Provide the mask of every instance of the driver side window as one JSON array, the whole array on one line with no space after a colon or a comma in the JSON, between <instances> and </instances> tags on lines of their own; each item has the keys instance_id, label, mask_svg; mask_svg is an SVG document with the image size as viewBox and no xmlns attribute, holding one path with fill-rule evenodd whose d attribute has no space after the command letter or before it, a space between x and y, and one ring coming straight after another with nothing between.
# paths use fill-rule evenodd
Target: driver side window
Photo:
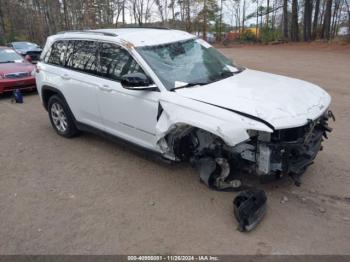
<instances>
[{"instance_id":1,"label":"driver side window","mask_svg":"<svg viewBox=\"0 0 350 262\"><path fill-rule=\"evenodd\" d=\"M100 65L99 70L99 75L106 78L113 80L120 81L121 77L126 74L130 73L139 72L144 74L144 72L137 62L133 58L126 50L114 44L106 43L101 43L99 54Z\"/></svg>"}]
</instances>

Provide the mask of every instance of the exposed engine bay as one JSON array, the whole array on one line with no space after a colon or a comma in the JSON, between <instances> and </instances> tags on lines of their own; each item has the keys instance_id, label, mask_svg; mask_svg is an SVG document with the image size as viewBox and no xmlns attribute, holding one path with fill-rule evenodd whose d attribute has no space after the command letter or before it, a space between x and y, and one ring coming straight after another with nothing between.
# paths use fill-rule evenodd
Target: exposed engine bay
<instances>
[{"instance_id":1,"label":"exposed engine bay","mask_svg":"<svg viewBox=\"0 0 350 262\"><path fill-rule=\"evenodd\" d=\"M316 120L309 120L307 124L303 126L289 129L276 130L272 133L258 131L252 130L248 130L250 139L232 147L228 146L218 137L203 130L194 128L186 125L177 127L165 137L166 146L175 159L179 161L188 161L194 165L199 172L201 180L209 187L217 190L238 189L242 186L241 181L230 176L232 170L242 170L249 173L254 173L258 175L261 180L265 179L269 180L288 175L293 179L296 185L300 185L299 178L312 163L319 151L322 150L322 142L332 130L328 125L329 118L335 119L332 111L328 111Z\"/></svg>"}]
</instances>

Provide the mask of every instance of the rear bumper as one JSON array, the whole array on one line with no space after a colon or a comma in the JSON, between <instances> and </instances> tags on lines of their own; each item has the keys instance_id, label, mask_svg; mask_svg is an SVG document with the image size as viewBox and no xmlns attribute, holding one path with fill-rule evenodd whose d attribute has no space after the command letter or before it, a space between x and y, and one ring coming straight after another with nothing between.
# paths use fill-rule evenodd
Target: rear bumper
<instances>
[{"instance_id":1,"label":"rear bumper","mask_svg":"<svg viewBox=\"0 0 350 262\"><path fill-rule=\"evenodd\" d=\"M22 89L20 90L27 89L32 89L36 88L36 83L35 78L31 76L31 77L24 78L18 79L4 79L0 80L0 93L9 92L10 92L16 89Z\"/></svg>"}]
</instances>

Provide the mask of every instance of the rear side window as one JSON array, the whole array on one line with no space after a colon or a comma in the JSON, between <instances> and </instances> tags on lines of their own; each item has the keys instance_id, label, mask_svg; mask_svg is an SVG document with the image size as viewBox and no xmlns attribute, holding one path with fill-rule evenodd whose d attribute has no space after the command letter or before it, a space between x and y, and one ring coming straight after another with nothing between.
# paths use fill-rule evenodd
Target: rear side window
<instances>
[{"instance_id":1,"label":"rear side window","mask_svg":"<svg viewBox=\"0 0 350 262\"><path fill-rule=\"evenodd\" d=\"M139 65L127 51L116 45L108 43L102 43L100 49L100 64L99 75L114 80L120 80L121 76L129 73L138 72L144 73L142 69Z\"/></svg>"},{"instance_id":2,"label":"rear side window","mask_svg":"<svg viewBox=\"0 0 350 262\"><path fill-rule=\"evenodd\" d=\"M67 49L66 62L66 67L79 71L93 74L97 74L97 60L96 56L98 43L94 41L87 41L75 40L73 41L69 41Z\"/></svg>"},{"instance_id":3,"label":"rear side window","mask_svg":"<svg viewBox=\"0 0 350 262\"><path fill-rule=\"evenodd\" d=\"M76 41L68 41L67 46L67 48L65 57L65 61L64 63L66 67L69 64L73 64L74 45L74 42Z\"/></svg>"},{"instance_id":4,"label":"rear side window","mask_svg":"<svg viewBox=\"0 0 350 262\"><path fill-rule=\"evenodd\" d=\"M44 62L51 64L60 66L64 66L64 58L67 45L67 42L65 41L58 41L54 43L48 51L44 59Z\"/></svg>"}]
</instances>

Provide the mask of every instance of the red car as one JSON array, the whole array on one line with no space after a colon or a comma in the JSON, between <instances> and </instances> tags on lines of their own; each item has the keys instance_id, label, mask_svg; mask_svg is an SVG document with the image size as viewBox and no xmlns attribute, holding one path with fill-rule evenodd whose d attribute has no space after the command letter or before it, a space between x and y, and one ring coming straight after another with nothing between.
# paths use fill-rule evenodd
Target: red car
<instances>
[{"instance_id":1,"label":"red car","mask_svg":"<svg viewBox=\"0 0 350 262\"><path fill-rule=\"evenodd\" d=\"M35 90L36 86L35 78L31 74L35 67L35 66L26 60L12 49L7 47L0 47L0 94L11 91L15 89L26 89Z\"/></svg>"}]
</instances>

